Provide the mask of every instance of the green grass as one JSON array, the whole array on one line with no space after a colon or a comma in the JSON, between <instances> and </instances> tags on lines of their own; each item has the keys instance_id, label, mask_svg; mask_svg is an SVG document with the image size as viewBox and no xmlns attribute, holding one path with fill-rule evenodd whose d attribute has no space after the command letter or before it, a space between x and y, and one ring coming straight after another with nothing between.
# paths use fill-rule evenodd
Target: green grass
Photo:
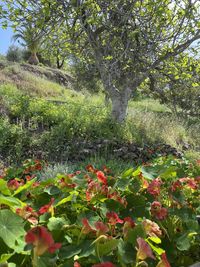
<instances>
[{"instance_id":1,"label":"green grass","mask_svg":"<svg viewBox=\"0 0 200 267\"><path fill-rule=\"evenodd\" d=\"M99 157L95 157L97 158L89 158L81 162L74 163L70 162L60 163L56 163L48 165L39 175L39 179L44 180L51 178L55 178L57 174L67 174L72 173L78 170L83 171L88 164L92 164L95 168L101 170L105 165L111 171L111 175L115 175L116 176L121 175L124 171L134 167L136 166L133 163L129 162L125 162L119 159L115 159L105 160L106 159Z\"/></svg>"},{"instance_id":2,"label":"green grass","mask_svg":"<svg viewBox=\"0 0 200 267\"><path fill-rule=\"evenodd\" d=\"M135 100L130 101L129 106L129 110L138 110L146 112L166 113L168 112L171 113L171 111L165 105L161 104L160 104L158 100L150 99L141 99L143 100L139 100L133 101Z\"/></svg>"}]
</instances>

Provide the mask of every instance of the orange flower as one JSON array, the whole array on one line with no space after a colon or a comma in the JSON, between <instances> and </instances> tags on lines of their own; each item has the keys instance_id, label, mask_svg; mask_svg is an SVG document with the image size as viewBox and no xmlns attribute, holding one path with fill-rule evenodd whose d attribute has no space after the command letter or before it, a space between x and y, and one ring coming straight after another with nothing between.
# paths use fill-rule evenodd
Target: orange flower
<instances>
[{"instance_id":1,"label":"orange flower","mask_svg":"<svg viewBox=\"0 0 200 267\"><path fill-rule=\"evenodd\" d=\"M25 237L25 240L27 244L33 244L34 248L34 250L37 256L43 255L47 250L51 253L53 253L58 249L61 247L61 243L55 243L51 234L45 227L41 226L38 226L33 228L28 231Z\"/></svg>"},{"instance_id":2,"label":"orange flower","mask_svg":"<svg viewBox=\"0 0 200 267\"><path fill-rule=\"evenodd\" d=\"M150 258L155 259L155 258L149 245L144 239L139 237L138 239L137 237L137 242L139 247L137 253L137 259L140 260L145 260L146 258Z\"/></svg>"}]
</instances>

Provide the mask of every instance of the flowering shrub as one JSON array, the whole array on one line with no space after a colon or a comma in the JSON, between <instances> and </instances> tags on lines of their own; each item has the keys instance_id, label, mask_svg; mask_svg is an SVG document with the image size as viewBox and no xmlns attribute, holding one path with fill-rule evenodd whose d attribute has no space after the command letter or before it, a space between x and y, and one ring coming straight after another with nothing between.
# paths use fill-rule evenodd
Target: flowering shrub
<instances>
[{"instance_id":1,"label":"flowering shrub","mask_svg":"<svg viewBox=\"0 0 200 267\"><path fill-rule=\"evenodd\" d=\"M117 267L121 266L136 267L142 266L169 267L188 266L198 260L198 252L200 248L199 227L197 218L200 213L199 196L200 190L199 163L196 165L183 160L171 158L160 158L151 163L127 170L119 177L114 177L106 165L100 171L91 165L86 166L86 170L73 173L58 174L54 179L48 179L40 182L37 177L39 173L47 163L35 160L28 160L19 168L9 168L1 171L0 182L0 265L7 266L24 266L43 267L47 266L96 267Z\"/></svg>"}]
</instances>

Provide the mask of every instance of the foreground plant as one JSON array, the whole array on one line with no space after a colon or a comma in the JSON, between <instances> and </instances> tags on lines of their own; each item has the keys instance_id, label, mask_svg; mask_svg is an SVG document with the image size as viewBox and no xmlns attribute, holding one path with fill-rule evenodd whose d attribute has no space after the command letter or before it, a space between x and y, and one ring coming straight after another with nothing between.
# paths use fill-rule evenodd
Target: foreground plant
<instances>
[{"instance_id":1,"label":"foreground plant","mask_svg":"<svg viewBox=\"0 0 200 267\"><path fill-rule=\"evenodd\" d=\"M179 160L172 158L160 158L149 164L125 171L120 177L114 177L105 165L100 171L91 165L87 166L85 171L79 172L58 174L54 179L48 179L40 182L37 177L46 164L38 161L26 161L20 169L10 168L3 170L0 180L0 234L3 244L0 248L0 263L14 263L18 266L26 267L30 266L89 267L118 267L122 266L133 267L146 266L153 267L188 266L198 260L199 243L199 226L196 218L200 211L199 203L200 183L198 166L183 160Z\"/></svg>"}]
</instances>

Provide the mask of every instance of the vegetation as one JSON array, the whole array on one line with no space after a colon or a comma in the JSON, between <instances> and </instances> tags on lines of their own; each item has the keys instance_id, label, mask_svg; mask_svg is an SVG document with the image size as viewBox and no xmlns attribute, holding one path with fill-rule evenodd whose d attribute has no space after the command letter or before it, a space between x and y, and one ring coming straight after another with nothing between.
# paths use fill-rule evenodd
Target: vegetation
<instances>
[{"instance_id":1,"label":"vegetation","mask_svg":"<svg viewBox=\"0 0 200 267\"><path fill-rule=\"evenodd\" d=\"M198 133L199 131L199 123L188 119L180 119L175 117L166 106L160 104L154 100L144 99L130 102L128 119L122 127L109 118L110 110L110 105L105 107L103 95L101 93L92 95L87 92L76 92L71 89L67 89L56 83L36 76L32 73L28 71L24 71L19 65L15 64L5 67L1 72L1 76L4 83L0 85L1 116L0 129L2 138L0 142L1 156L9 162L18 162L27 157L40 157L48 159L51 161L65 162L71 159L77 159L81 160L87 157L102 157L111 158L115 157L113 153L113 141L118 143L122 148L124 144L134 143L143 148L147 144L152 147L158 144L168 144L180 150L187 149L189 155L199 158L198 149L200 142ZM109 142L102 149L97 147L100 140ZM92 151L82 155L84 149L88 150L88 146L92 146Z\"/></svg>"},{"instance_id":2,"label":"vegetation","mask_svg":"<svg viewBox=\"0 0 200 267\"><path fill-rule=\"evenodd\" d=\"M112 117L120 123L125 120L128 103L134 91L147 79L166 64L170 64L174 60L179 60L179 56L185 51L188 55L188 48L196 41L200 39L199 20L199 2L184 1L180 6L179 1L170 2L165 0L153 1L133 1L133 2L117 0L111 1L60 1L62 2L54 1L49 2L39 1L35 2L28 0L22 4L18 1L19 5L16 5L16 1L5 1L7 9L2 6L2 17L12 22L14 28L19 29L24 25L34 25L35 30L44 33L51 39L53 35L53 32L60 33L60 38L71 53L81 58L86 55L87 60L94 63L100 75L105 90L109 95L112 102ZM194 46L191 51L195 51Z\"/></svg>"},{"instance_id":3,"label":"vegetation","mask_svg":"<svg viewBox=\"0 0 200 267\"><path fill-rule=\"evenodd\" d=\"M0 5L0 24L3 28L12 27L15 32L13 38L25 48L10 46L6 56L0 55L0 242L0 267L65 267L190 267L199 266L200 234L200 208L199 204L200 182L200 98L198 42L200 38L200 2L187 0L142 0L126 1L116 0L109 1L93 0L72 1L40 0L4 0Z\"/></svg>"}]
</instances>

